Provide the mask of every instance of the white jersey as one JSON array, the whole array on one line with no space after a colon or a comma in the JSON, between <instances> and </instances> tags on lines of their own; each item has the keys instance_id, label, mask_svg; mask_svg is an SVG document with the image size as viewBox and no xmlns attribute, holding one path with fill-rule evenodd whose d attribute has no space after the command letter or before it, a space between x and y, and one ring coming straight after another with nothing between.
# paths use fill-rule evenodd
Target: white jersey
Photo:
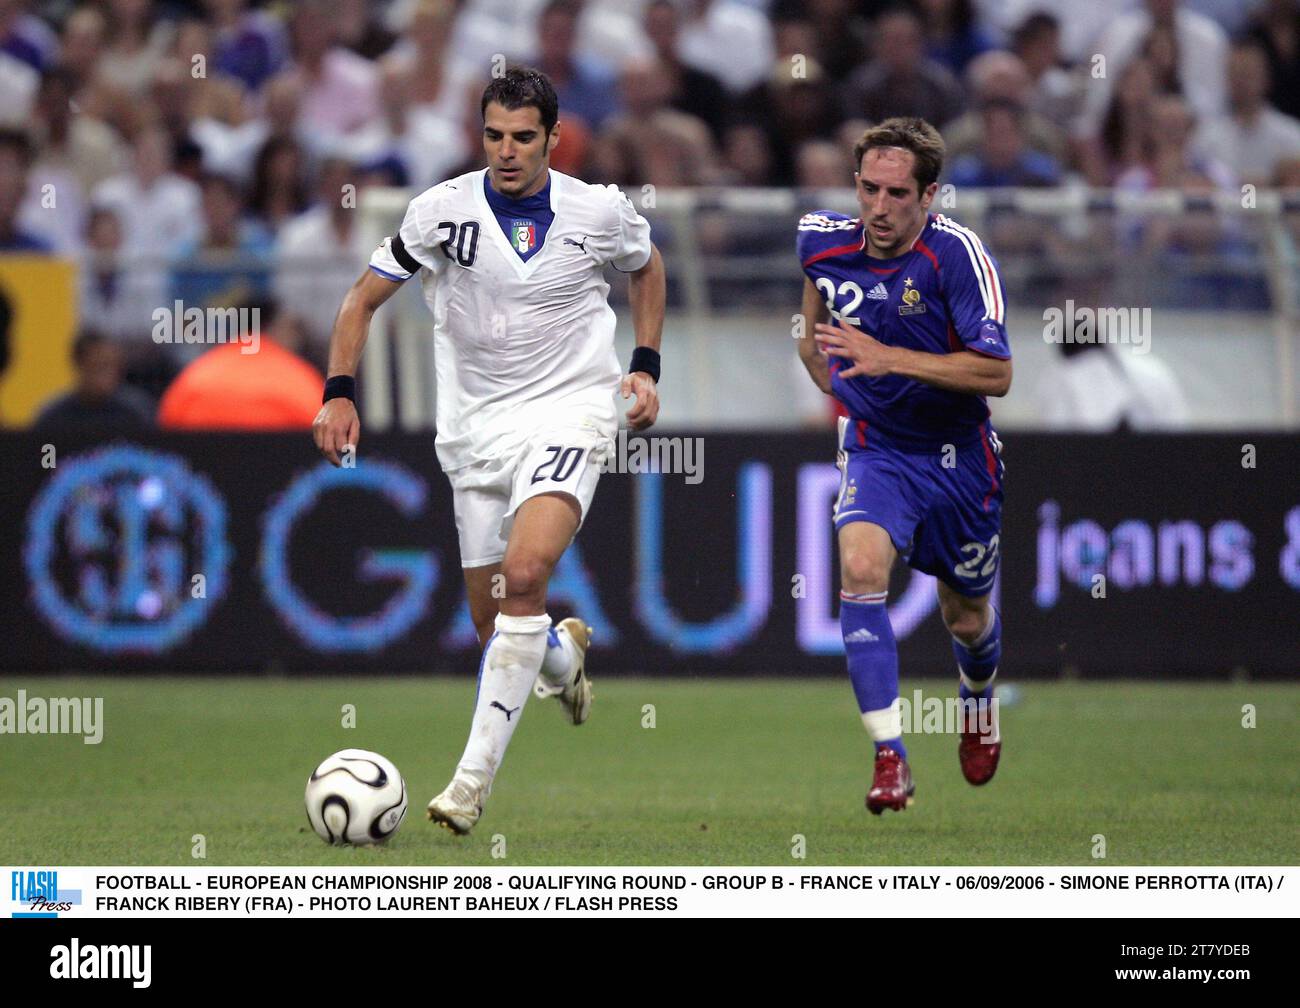
<instances>
[{"instance_id":1,"label":"white jersey","mask_svg":"<svg viewBox=\"0 0 1300 1008\"><path fill-rule=\"evenodd\" d=\"M615 314L608 304L603 269L606 262L627 273L643 268L651 254L649 225L616 186L591 185L552 170L550 196L554 217L541 248L525 262L510 244L484 195L486 168L435 185L412 200L397 235L384 241L370 259L370 268L392 280L405 280L421 270L424 297L433 314L437 395L437 451L443 470L450 471L516 450L536 428L560 415L586 417L613 437L618 426L614 398L622 373L614 348Z\"/></svg>"}]
</instances>

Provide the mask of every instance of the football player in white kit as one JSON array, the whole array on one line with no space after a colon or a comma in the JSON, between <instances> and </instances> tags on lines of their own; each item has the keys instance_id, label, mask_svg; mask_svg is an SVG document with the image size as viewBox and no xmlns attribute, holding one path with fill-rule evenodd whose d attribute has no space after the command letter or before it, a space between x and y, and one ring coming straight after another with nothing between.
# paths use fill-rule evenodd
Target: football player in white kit
<instances>
[{"instance_id":1,"label":"football player in white kit","mask_svg":"<svg viewBox=\"0 0 1300 1008\"><path fill-rule=\"evenodd\" d=\"M453 487L454 511L471 615L484 648L470 737L450 783L428 805L428 818L464 835L476 824L529 693L557 697L571 723L580 724L588 717L592 690L583 666L592 629L575 617L553 627L545 609L549 576L582 523L618 427L615 393L635 400L626 416L633 430L649 428L658 414L659 349L665 306L665 269L646 222L616 187L592 185L549 169L549 157L560 136L557 95L547 78L536 70L514 67L490 83L482 96L483 144L489 166L437 184L412 200L397 234L384 240L343 302L333 330L324 403L312 430L319 450L336 466L345 447L358 444L354 375L372 317L405 280L420 272L424 297L433 314L437 397L437 455ZM628 274L636 345L628 375L623 375L614 350L615 314L607 302L606 263Z\"/></svg>"}]
</instances>

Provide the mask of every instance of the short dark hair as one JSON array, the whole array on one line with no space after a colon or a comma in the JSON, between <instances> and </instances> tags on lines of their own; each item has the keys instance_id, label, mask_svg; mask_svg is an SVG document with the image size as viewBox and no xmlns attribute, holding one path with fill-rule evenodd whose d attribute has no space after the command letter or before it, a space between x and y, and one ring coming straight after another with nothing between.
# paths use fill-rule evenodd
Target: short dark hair
<instances>
[{"instance_id":1,"label":"short dark hair","mask_svg":"<svg viewBox=\"0 0 1300 1008\"><path fill-rule=\"evenodd\" d=\"M860 171L863 156L872 149L892 147L910 151L915 158L913 173L918 185L918 194L937 180L942 170L945 152L945 144L937 129L922 118L910 117L897 117L888 119L865 131L854 148L855 171Z\"/></svg>"},{"instance_id":2,"label":"short dark hair","mask_svg":"<svg viewBox=\"0 0 1300 1008\"><path fill-rule=\"evenodd\" d=\"M502 76L494 78L484 90L481 102L481 113L484 117L489 103L495 102L510 110L526 107L537 108L545 132L549 134L558 120L558 98L553 86L544 73L531 67L509 66Z\"/></svg>"}]
</instances>

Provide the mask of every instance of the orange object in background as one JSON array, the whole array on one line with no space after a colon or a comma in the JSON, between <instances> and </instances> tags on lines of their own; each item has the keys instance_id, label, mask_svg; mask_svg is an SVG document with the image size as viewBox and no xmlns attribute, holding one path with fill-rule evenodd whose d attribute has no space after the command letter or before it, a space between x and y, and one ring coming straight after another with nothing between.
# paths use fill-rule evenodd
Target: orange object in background
<instances>
[{"instance_id":1,"label":"orange object in background","mask_svg":"<svg viewBox=\"0 0 1300 1008\"><path fill-rule=\"evenodd\" d=\"M324 377L311 365L263 335L255 353L243 352L248 346L236 341L211 349L185 367L164 393L159 407L158 425L165 429L212 430L260 430L309 429L321 405Z\"/></svg>"},{"instance_id":2,"label":"orange object in background","mask_svg":"<svg viewBox=\"0 0 1300 1008\"><path fill-rule=\"evenodd\" d=\"M566 174L580 175L590 153L592 135L590 129L582 119L576 116L566 116L561 136L555 147L550 159L550 166L555 170Z\"/></svg>"}]
</instances>

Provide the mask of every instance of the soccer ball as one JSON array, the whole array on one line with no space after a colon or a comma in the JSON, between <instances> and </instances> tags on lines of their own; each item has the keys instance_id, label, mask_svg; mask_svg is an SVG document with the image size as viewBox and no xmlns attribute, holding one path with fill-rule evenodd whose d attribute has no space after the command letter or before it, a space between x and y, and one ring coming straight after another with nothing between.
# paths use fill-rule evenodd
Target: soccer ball
<instances>
[{"instance_id":1,"label":"soccer ball","mask_svg":"<svg viewBox=\"0 0 1300 1008\"><path fill-rule=\"evenodd\" d=\"M396 832L407 812L407 795L404 780L394 764L379 754L361 749L345 749L328 757L313 771L306 785L305 798L307 814L313 830L327 843L369 845L382 843Z\"/></svg>"}]
</instances>

